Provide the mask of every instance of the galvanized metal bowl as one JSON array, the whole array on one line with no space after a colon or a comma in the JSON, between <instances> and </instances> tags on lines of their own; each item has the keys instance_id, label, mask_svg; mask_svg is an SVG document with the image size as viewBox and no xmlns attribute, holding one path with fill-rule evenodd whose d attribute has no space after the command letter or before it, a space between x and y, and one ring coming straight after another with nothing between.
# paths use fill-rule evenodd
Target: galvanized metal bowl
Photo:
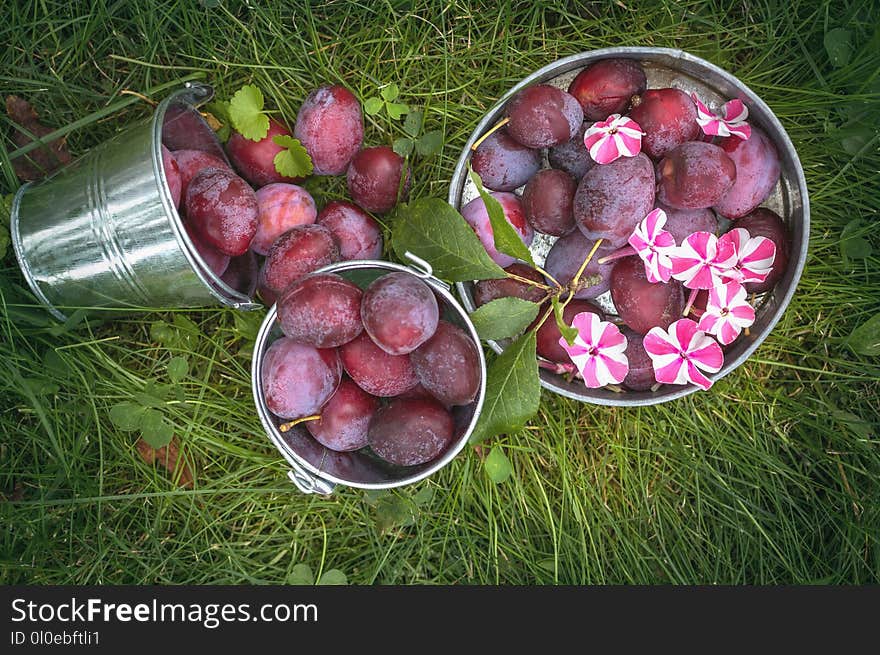
<instances>
[{"instance_id":1,"label":"galvanized metal bowl","mask_svg":"<svg viewBox=\"0 0 880 655\"><path fill-rule=\"evenodd\" d=\"M475 344L480 355L480 383L477 398L467 406L453 408L456 436L448 449L433 461L413 467L394 466L365 451L336 452L326 448L311 437L307 430L297 426L282 434L278 427L283 422L268 409L261 381L261 371L265 353L273 341L283 335L277 321L276 305L271 307L257 335L251 367L252 390L258 415L268 437L290 466L288 477L304 493L329 494L338 485L370 489L384 489L412 484L429 476L444 467L463 449L475 427L483 405L486 389L486 365L478 335L466 312L451 293L447 285L433 276L429 265L415 257L411 257L419 268L378 260L361 260L336 263L322 268L316 272L338 274L363 287L384 274L398 270L419 276L434 292L439 302L441 317L465 330Z\"/></svg>"},{"instance_id":2,"label":"galvanized metal bowl","mask_svg":"<svg viewBox=\"0 0 880 655\"><path fill-rule=\"evenodd\" d=\"M14 249L25 279L38 300L57 318L65 320L64 308L85 308L94 313L102 309L195 307L222 304L246 310L261 307L246 293L232 288L211 271L190 240L171 197L162 162L162 141L172 150L187 148L206 150L226 160L222 146L196 109L214 95L211 86L191 82L162 101L147 121L127 129L44 180L22 186L14 197L11 218L11 232Z\"/></svg>"},{"instance_id":3,"label":"galvanized metal bowl","mask_svg":"<svg viewBox=\"0 0 880 655\"><path fill-rule=\"evenodd\" d=\"M472 145L503 117L507 101L521 89L539 83L552 84L566 89L573 78L587 65L606 58L628 58L640 61L645 69L649 88L676 87L688 92L696 91L702 99L718 105L732 98L740 98L749 108L749 122L764 130L777 147L781 162L781 178L771 195L762 205L775 211L786 222L791 240L791 251L788 266L781 280L759 300L754 324L748 336L742 335L725 351L725 363L718 373L710 377L715 381L741 365L761 344L779 320L793 295L805 264L809 235L809 202L805 177L797 154L784 128L768 106L749 88L728 72L700 58L676 49L636 47L619 47L586 52L555 61L527 77L505 94L478 124L462 151L452 178L448 199L449 203L458 209L478 195L467 174ZM605 405L622 406L651 405L680 398L697 390L694 385L681 386L665 385L653 392L614 391L606 389L589 389L579 380L570 381L543 368L540 373L542 387L575 400ZM555 238L537 234L530 249L537 263L542 264ZM458 283L456 289L469 312L475 309L472 283ZM614 314L610 294L598 299L603 308ZM490 341L490 347L502 353L505 343Z\"/></svg>"}]
</instances>

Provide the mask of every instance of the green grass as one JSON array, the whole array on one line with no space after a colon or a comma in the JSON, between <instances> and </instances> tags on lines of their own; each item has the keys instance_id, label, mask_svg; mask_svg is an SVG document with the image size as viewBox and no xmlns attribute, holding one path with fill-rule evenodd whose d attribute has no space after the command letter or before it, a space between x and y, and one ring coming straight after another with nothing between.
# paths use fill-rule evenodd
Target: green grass
<instances>
[{"instance_id":1,"label":"green grass","mask_svg":"<svg viewBox=\"0 0 880 655\"><path fill-rule=\"evenodd\" d=\"M325 81L342 81L364 98L385 82L399 82L406 102L427 107L427 129L443 129L447 141L441 156L416 164L413 196L444 195L459 150L480 117L510 86L532 71L562 56L609 45L647 45L681 47L732 71L766 100L786 127L800 155L811 193L813 226L809 258L797 293L779 325L753 358L707 392L654 408L618 409L578 404L544 393L540 415L524 430L497 440L513 462L514 476L498 486L487 479L478 452L469 448L444 470L419 485L382 497L344 488L327 498L300 495L287 480L281 458L262 433L248 387L250 345L258 317L221 309L144 313L100 325L57 326L27 298L11 251L2 262L0 297L0 583L282 583L298 562L322 570L340 568L353 583L850 583L880 583L880 361L853 354L844 341L851 331L880 310L880 259L842 260L840 232L854 218L866 220L865 235L878 248L878 135L880 8L876 2L668 2L572 3L566 11L559 2L470 3L389 0L381 3L236 3L98 0L88 3L21 0L6 10L0 32L0 90L29 98L54 128L87 118L67 139L76 156L151 112L137 101L94 121L90 117L137 92L201 71L224 98L244 83L254 82L289 120L308 91ZM108 419L111 405L140 398L149 382L169 383L166 364L175 355L187 357L191 374L160 406L175 428L196 477L193 490L178 489L164 471L140 462L132 433L118 431ZM823 35L837 26L851 29L854 47L851 63L835 69L824 50ZM196 327L158 343L150 327L177 315L191 319ZM388 143L398 134L384 121L367 121L367 142ZM10 142L0 141L3 193L15 190L6 165ZM344 190L336 180L321 191L329 197Z\"/></svg>"}]
</instances>

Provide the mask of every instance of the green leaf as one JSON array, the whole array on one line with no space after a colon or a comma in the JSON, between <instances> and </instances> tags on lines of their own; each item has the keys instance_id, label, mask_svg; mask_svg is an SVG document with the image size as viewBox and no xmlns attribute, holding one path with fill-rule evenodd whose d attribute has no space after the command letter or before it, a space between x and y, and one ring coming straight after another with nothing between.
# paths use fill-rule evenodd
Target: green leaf
<instances>
[{"instance_id":1,"label":"green leaf","mask_svg":"<svg viewBox=\"0 0 880 655\"><path fill-rule=\"evenodd\" d=\"M293 178L308 177L313 171L313 163L306 149L299 140L287 135L277 135L273 137L273 142L285 149L276 154L273 159L276 171L282 175Z\"/></svg>"},{"instance_id":2,"label":"green leaf","mask_svg":"<svg viewBox=\"0 0 880 655\"><path fill-rule=\"evenodd\" d=\"M143 439L154 449L158 449L169 444L173 436L173 427L165 418L161 412L156 409L150 408L144 410L140 423L141 434Z\"/></svg>"},{"instance_id":3,"label":"green leaf","mask_svg":"<svg viewBox=\"0 0 880 655\"><path fill-rule=\"evenodd\" d=\"M186 378L189 368L188 360L184 357L180 356L176 356L170 360L167 366L169 377L173 382L180 382Z\"/></svg>"},{"instance_id":4,"label":"green leaf","mask_svg":"<svg viewBox=\"0 0 880 655\"><path fill-rule=\"evenodd\" d=\"M852 35L852 31L842 28L835 28L826 33L824 39L824 45L830 61L834 67L842 67L849 63L853 53Z\"/></svg>"},{"instance_id":5,"label":"green leaf","mask_svg":"<svg viewBox=\"0 0 880 655\"><path fill-rule=\"evenodd\" d=\"M520 235L512 225L506 219L501 204L490 193L486 191L478 174L471 169L469 174L485 204L493 233L495 246L498 251L524 261L531 266L535 265L528 247L524 244Z\"/></svg>"},{"instance_id":6,"label":"green leaf","mask_svg":"<svg viewBox=\"0 0 880 655\"><path fill-rule=\"evenodd\" d=\"M364 103L364 111L369 115L375 115L379 114L382 109L384 105L384 101L378 97L371 97L366 99Z\"/></svg>"},{"instance_id":7,"label":"green leaf","mask_svg":"<svg viewBox=\"0 0 880 655\"><path fill-rule=\"evenodd\" d=\"M437 130L436 130L425 133L416 143L416 148L419 155L427 157L439 152L443 144L443 133Z\"/></svg>"},{"instance_id":8,"label":"green leaf","mask_svg":"<svg viewBox=\"0 0 880 655\"><path fill-rule=\"evenodd\" d=\"M864 259L868 257L872 254L873 249L870 242L859 234L863 229L865 225L864 221L860 219L852 219L844 228L841 234L840 251L844 260L853 259Z\"/></svg>"},{"instance_id":9,"label":"green leaf","mask_svg":"<svg viewBox=\"0 0 880 655\"><path fill-rule=\"evenodd\" d=\"M134 431L139 429L143 415L146 410L143 406L133 403L124 402L113 405L110 409L109 414L111 422L118 428L123 431Z\"/></svg>"},{"instance_id":10,"label":"green leaf","mask_svg":"<svg viewBox=\"0 0 880 655\"><path fill-rule=\"evenodd\" d=\"M287 584L292 585L298 585L302 586L306 585L311 586L315 583L314 575L308 564L300 563L294 566L287 578Z\"/></svg>"},{"instance_id":11,"label":"green leaf","mask_svg":"<svg viewBox=\"0 0 880 655\"><path fill-rule=\"evenodd\" d=\"M422 128L424 117L424 113L421 111L411 111L407 116L404 122L403 129L405 133L414 138L418 136Z\"/></svg>"},{"instance_id":12,"label":"green leaf","mask_svg":"<svg viewBox=\"0 0 880 655\"><path fill-rule=\"evenodd\" d=\"M387 489L368 489L364 491L364 499L369 506L375 507L381 498L389 495L391 491Z\"/></svg>"},{"instance_id":13,"label":"green leaf","mask_svg":"<svg viewBox=\"0 0 880 655\"><path fill-rule=\"evenodd\" d=\"M399 258L405 261L405 252L409 251L429 262L433 267L436 276L452 282L504 278L507 274L490 257L472 229L458 212L442 199L428 197L398 206L393 216L392 245Z\"/></svg>"},{"instance_id":14,"label":"green leaf","mask_svg":"<svg viewBox=\"0 0 880 655\"><path fill-rule=\"evenodd\" d=\"M470 318L481 339L496 340L514 336L520 333L534 321L541 307L533 302L514 297L504 297L493 300L478 308L470 314Z\"/></svg>"},{"instance_id":15,"label":"green leaf","mask_svg":"<svg viewBox=\"0 0 880 655\"><path fill-rule=\"evenodd\" d=\"M34 396L51 396L55 394L60 390L60 386L56 383L44 378L36 377L22 378L21 381Z\"/></svg>"},{"instance_id":16,"label":"green leaf","mask_svg":"<svg viewBox=\"0 0 880 655\"><path fill-rule=\"evenodd\" d=\"M497 484L501 483L508 479L512 472L512 465L500 446L494 445L490 451L483 464L486 472L491 481Z\"/></svg>"},{"instance_id":17,"label":"green leaf","mask_svg":"<svg viewBox=\"0 0 880 655\"><path fill-rule=\"evenodd\" d=\"M429 485L425 485L413 496L412 500L417 506L421 506L429 504L433 498L434 494L434 488Z\"/></svg>"},{"instance_id":18,"label":"green leaf","mask_svg":"<svg viewBox=\"0 0 880 655\"><path fill-rule=\"evenodd\" d=\"M14 194L0 194L0 225L9 229L11 222L11 214Z\"/></svg>"},{"instance_id":19,"label":"green leaf","mask_svg":"<svg viewBox=\"0 0 880 655\"><path fill-rule=\"evenodd\" d=\"M870 356L876 356L880 355L880 314L877 314L855 329L850 335L847 340L847 344L855 353Z\"/></svg>"},{"instance_id":20,"label":"green leaf","mask_svg":"<svg viewBox=\"0 0 880 655\"><path fill-rule=\"evenodd\" d=\"M856 436L869 440L874 433L875 429L872 424L859 416L851 412L838 409L832 410L832 415L850 431Z\"/></svg>"},{"instance_id":21,"label":"green leaf","mask_svg":"<svg viewBox=\"0 0 880 655\"><path fill-rule=\"evenodd\" d=\"M554 296L551 300L555 320L558 328L561 334L565 338L569 345L573 345L574 340L578 333L576 328L568 325L563 318L564 308L562 304L559 300L558 296Z\"/></svg>"},{"instance_id":22,"label":"green leaf","mask_svg":"<svg viewBox=\"0 0 880 655\"><path fill-rule=\"evenodd\" d=\"M11 242L11 237L8 227L0 225L0 259L2 259L6 256L9 246Z\"/></svg>"},{"instance_id":23,"label":"green leaf","mask_svg":"<svg viewBox=\"0 0 880 655\"><path fill-rule=\"evenodd\" d=\"M528 420L537 413L540 400L540 384L536 356L536 336L534 331L530 331L508 346L488 367L486 396L482 413L469 442L474 443L498 434L514 432L522 428Z\"/></svg>"},{"instance_id":24,"label":"green leaf","mask_svg":"<svg viewBox=\"0 0 880 655\"><path fill-rule=\"evenodd\" d=\"M402 137L395 140L392 147L395 153L405 158L409 156L413 151L415 144L411 138L406 137Z\"/></svg>"},{"instance_id":25,"label":"green leaf","mask_svg":"<svg viewBox=\"0 0 880 655\"><path fill-rule=\"evenodd\" d=\"M254 141L259 141L267 136L269 128L269 118L263 111L264 100L262 92L255 85L245 85L234 94L229 105L229 116L233 127L244 137Z\"/></svg>"},{"instance_id":26,"label":"green leaf","mask_svg":"<svg viewBox=\"0 0 880 655\"><path fill-rule=\"evenodd\" d=\"M406 527L414 524L416 519L414 504L408 500L396 494L390 494L379 499L375 506L376 510L376 525L380 532L384 533L395 527Z\"/></svg>"},{"instance_id":27,"label":"green leaf","mask_svg":"<svg viewBox=\"0 0 880 655\"><path fill-rule=\"evenodd\" d=\"M394 120L398 120L404 115L408 113L409 109L406 104L393 103L389 102L390 103L386 103L386 109L388 114L390 118Z\"/></svg>"},{"instance_id":28,"label":"green leaf","mask_svg":"<svg viewBox=\"0 0 880 655\"><path fill-rule=\"evenodd\" d=\"M319 585L347 585L348 583L347 577L340 569L331 569L324 572L318 580L316 584Z\"/></svg>"},{"instance_id":29,"label":"green leaf","mask_svg":"<svg viewBox=\"0 0 880 655\"><path fill-rule=\"evenodd\" d=\"M380 92L382 97L387 103L391 103L398 98L400 93L398 85L395 83L391 83L381 89Z\"/></svg>"}]
</instances>

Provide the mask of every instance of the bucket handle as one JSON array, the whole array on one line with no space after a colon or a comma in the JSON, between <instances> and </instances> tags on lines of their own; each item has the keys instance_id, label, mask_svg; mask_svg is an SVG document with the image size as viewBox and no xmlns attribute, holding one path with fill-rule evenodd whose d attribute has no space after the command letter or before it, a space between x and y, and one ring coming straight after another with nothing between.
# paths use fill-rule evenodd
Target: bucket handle
<instances>
[{"instance_id":1,"label":"bucket handle","mask_svg":"<svg viewBox=\"0 0 880 655\"><path fill-rule=\"evenodd\" d=\"M322 478L313 475L293 462L289 462L292 467L288 472L288 477L291 481L302 493L309 494L316 493L322 495L327 495L331 494L336 485Z\"/></svg>"}]
</instances>

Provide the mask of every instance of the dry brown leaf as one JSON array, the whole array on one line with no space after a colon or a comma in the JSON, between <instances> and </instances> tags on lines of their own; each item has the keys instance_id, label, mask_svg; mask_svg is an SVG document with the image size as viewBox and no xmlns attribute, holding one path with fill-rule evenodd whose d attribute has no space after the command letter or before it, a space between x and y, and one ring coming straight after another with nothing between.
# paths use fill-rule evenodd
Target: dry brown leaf
<instances>
[{"instance_id":1,"label":"dry brown leaf","mask_svg":"<svg viewBox=\"0 0 880 655\"><path fill-rule=\"evenodd\" d=\"M175 435L169 444L156 450L142 438L137 439L136 447L141 458L146 464L153 464L157 461L174 477L182 488L193 488L193 474L185 459L181 456L179 440Z\"/></svg>"},{"instance_id":2,"label":"dry brown leaf","mask_svg":"<svg viewBox=\"0 0 880 655\"><path fill-rule=\"evenodd\" d=\"M70 162L71 158L66 145L66 139L62 137L51 142L13 160L13 169L21 181L34 181L46 176ZM39 123L37 111L26 101L14 95L6 96L6 111L11 120L24 130L13 126L12 141L19 148L32 143L32 135L40 139L55 130Z\"/></svg>"}]
</instances>

